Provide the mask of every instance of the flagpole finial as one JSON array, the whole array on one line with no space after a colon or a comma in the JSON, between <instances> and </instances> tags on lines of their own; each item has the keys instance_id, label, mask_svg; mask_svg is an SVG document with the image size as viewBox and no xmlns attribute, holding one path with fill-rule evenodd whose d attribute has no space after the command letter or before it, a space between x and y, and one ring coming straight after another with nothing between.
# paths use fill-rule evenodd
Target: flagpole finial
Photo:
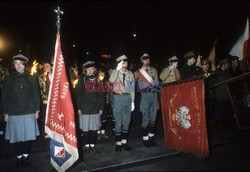
<instances>
[{"instance_id":1,"label":"flagpole finial","mask_svg":"<svg viewBox=\"0 0 250 172\"><path fill-rule=\"evenodd\" d=\"M56 20L57 19L56 23L57 27L57 31L59 35L60 32L60 28L61 22L60 23L61 18L60 15L63 15L63 11L61 11L59 5L58 8L53 11L57 14Z\"/></svg>"}]
</instances>

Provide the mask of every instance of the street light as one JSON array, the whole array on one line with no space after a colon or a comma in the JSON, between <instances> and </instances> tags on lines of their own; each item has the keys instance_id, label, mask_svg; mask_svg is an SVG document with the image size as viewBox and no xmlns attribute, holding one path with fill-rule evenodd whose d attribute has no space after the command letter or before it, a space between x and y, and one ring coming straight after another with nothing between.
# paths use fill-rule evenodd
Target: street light
<instances>
[{"instance_id":1,"label":"street light","mask_svg":"<svg viewBox=\"0 0 250 172\"><path fill-rule=\"evenodd\" d=\"M136 37L136 34L134 32L133 37Z\"/></svg>"},{"instance_id":2,"label":"street light","mask_svg":"<svg viewBox=\"0 0 250 172\"><path fill-rule=\"evenodd\" d=\"M4 39L0 37L0 51L4 50L6 45Z\"/></svg>"},{"instance_id":3,"label":"street light","mask_svg":"<svg viewBox=\"0 0 250 172\"><path fill-rule=\"evenodd\" d=\"M74 49L76 46L74 43L73 45Z\"/></svg>"}]
</instances>

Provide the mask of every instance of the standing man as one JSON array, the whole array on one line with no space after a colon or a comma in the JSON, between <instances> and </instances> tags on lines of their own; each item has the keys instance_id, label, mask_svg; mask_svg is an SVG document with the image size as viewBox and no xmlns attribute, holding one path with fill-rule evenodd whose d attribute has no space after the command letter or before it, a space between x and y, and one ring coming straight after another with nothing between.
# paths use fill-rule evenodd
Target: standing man
<instances>
[{"instance_id":1,"label":"standing man","mask_svg":"<svg viewBox=\"0 0 250 172\"><path fill-rule=\"evenodd\" d=\"M135 74L135 81L138 82L137 87L138 88L140 89L141 95L140 111L142 112L142 128L143 142L145 146L145 147L156 146L157 144L155 143L154 134L156 120L157 110L159 106L158 102L158 98L156 86L157 86L159 81L158 78L158 74L156 69L150 66L150 57L149 55L145 53L141 58L142 68L136 71Z\"/></svg>"},{"instance_id":2,"label":"standing man","mask_svg":"<svg viewBox=\"0 0 250 172\"><path fill-rule=\"evenodd\" d=\"M38 81L40 89L40 93L42 102L41 105L40 120L38 120L39 122L40 128L40 132L45 138L49 138L49 137L45 132L45 122L47 106L48 101L48 97L50 85L52 78L52 64L48 62L45 62L43 66L43 68L41 72L40 70L40 75L38 75Z\"/></svg>"},{"instance_id":3,"label":"standing man","mask_svg":"<svg viewBox=\"0 0 250 172\"><path fill-rule=\"evenodd\" d=\"M179 59L175 56L174 56L168 59L168 61L169 63L167 67L163 69L160 75L160 79L164 82L162 83L168 83L180 80L180 76L178 68L177 70L178 65L178 61Z\"/></svg>"},{"instance_id":4,"label":"standing man","mask_svg":"<svg viewBox=\"0 0 250 172\"><path fill-rule=\"evenodd\" d=\"M116 69L113 70L109 79L109 80L113 85L114 91L114 95L113 114L115 121L115 132L116 146L115 151L120 153L123 147L126 151L128 151L133 150L129 147L127 143L129 126L130 123L131 113L134 109L134 96L135 96L133 87L131 90L131 85L133 85L134 81L134 76L132 72L128 70L127 71L128 64L128 60L126 56L122 55L116 59L117 65Z\"/></svg>"},{"instance_id":5,"label":"standing man","mask_svg":"<svg viewBox=\"0 0 250 172\"><path fill-rule=\"evenodd\" d=\"M201 62L201 68L199 72L199 76L202 76L208 78L211 74L211 64L209 60L207 59L203 59Z\"/></svg>"},{"instance_id":6,"label":"standing man","mask_svg":"<svg viewBox=\"0 0 250 172\"><path fill-rule=\"evenodd\" d=\"M234 77L235 77L243 73L240 71L240 61L238 57L236 56L232 56L231 60L231 64L229 70L233 78Z\"/></svg>"},{"instance_id":7,"label":"standing man","mask_svg":"<svg viewBox=\"0 0 250 172\"><path fill-rule=\"evenodd\" d=\"M230 103L230 99L229 94L227 90L227 86L226 84L222 84L214 88L215 100L213 104L212 121L213 119L214 124L216 129L222 129L222 123L225 122L225 119L230 119L230 113L227 114L226 111L229 107ZM230 66L230 63L228 59L226 58L224 58L219 61L219 69L218 67L215 73L216 80L215 78L215 83L219 83L223 81L227 80L231 78L231 75L229 70Z\"/></svg>"},{"instance_id":8,"label":"standing man","mask_svg":"<svg viewBox=\"0 0 250 172\"><path fill-rule=\"evenodd\" d=\"M194 51L189 51L191 52L186 53L183 58L184 58L186 62L182 67L180 70L180 74L181 80L189 79L197 76L197 73L195 65L196 61L196 57L194 53L192 52Z\"/></svg>"}]
</instances>

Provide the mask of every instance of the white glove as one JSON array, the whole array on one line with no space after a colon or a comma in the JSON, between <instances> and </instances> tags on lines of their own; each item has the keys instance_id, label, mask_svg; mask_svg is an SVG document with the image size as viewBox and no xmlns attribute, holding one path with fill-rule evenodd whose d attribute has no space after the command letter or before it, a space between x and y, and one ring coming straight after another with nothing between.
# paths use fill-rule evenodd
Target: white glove
<instances>
[{"instance_id":1,"label":"white glove","mask_svg":"<svg viewBox=\"0 0 250 172\"><path fill-rule=\"evenodd\" d=\"M116 68L116 70L119 70L117 71L121 70L122 66L123 60L119 63L118 64Z\"/></svg>"},{"instance_id":2,"label":"white glove","mask_svg":"<svg viewBox=\"0 0 250 172\"><path fill-rule=\"evenodd\" d=\"M169 70L173 70L177 68L178 63L177 62L173 62L169 68L171 69Z\"/></svg>"},{"instance_id":3,"label":"white glove","mask_svg":"<svg viewBox=\"0 0 250 172\"><path fill-rule=\"evenodd\" d=\"M202 56L200 55L198 55L195 66L202 67L201 62L201 60Z\"/></svg>"},{"instance_id":4,"label":"white glove","mask_svg":"<svg viewBox=\"0 0 250 172\"><path fill-rule=\"evenodd\" d=\"M135 107L135 104L133 102L131 105L131 111L134 111Z\"/></svg>"}]
</instances>

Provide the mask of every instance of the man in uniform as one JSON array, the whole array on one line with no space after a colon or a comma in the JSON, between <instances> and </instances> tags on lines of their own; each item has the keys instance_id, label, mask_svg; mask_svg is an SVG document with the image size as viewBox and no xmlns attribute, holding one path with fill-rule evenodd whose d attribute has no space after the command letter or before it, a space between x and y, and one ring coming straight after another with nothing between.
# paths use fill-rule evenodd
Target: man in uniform
<instances>
[{"instance_id":1,"label":"man in uniform","mask_svg":"<svg viewBox=\"0 0 250 172\"><path fill-rule=\"evenodd\" d=\"M180 80L180 76L178 68L177 70L178 65L178 61L179 59L175 56L174 56L168 59L168 61L169 63L167 67L163 69L160 75L160 79L164 82L162 83L168 83Z\"/></svg>"},{"instance_id":2,"label":"man in uniform","mask_svg":"<svg viewBox=\"0 0 250 172\"><path fill-rule=\"evenodd\" d=\"M229 70L233 78L234 77L235 77L243 73L241 71L240 68L240 61L238 57L236 56L232 56L231 59L231 64Z\"/></svg>"},{"instance_id":3,"label":"man in uniform","mask_svg":"<svg viewBox=\"0 0 250 172\"><path fill-rule=\"evenodd\" d=\"M180 70L180 74L181 80L189 79L197 76L197 73L195 65L196 61L196 57L194 53L192 52L194 51L189 51L191 52L186 53L183 58L184 58L186 62L182 67Z\"/></svg>"},{"instance_id":4,"label":"man in uniform","mask_svg":"<svg viewBox=\"0 0 250 172\"><path fill-rule=\"evenodd\" d=\"M213 108L212 119L215 126L215 129L221 129L222 127L222 123L225 122L225 119L230 119L230 113L227 114L226 111L230 106L230 99L229 94L227 90L227 86L226 84L223 84L219 85L214 88L215 100L213 104ZM219 61L219 65L215 73L215 76L216 78L214 83L216 84L229 79L231 78L231 75L229 70L230 66L230 61L226 58L224 58Z\"/></svg>"},{"instance_id":5,"label":"man in uniform","mask_svg":"<svg viewBox=\"0 0 250 172\"><path fill-rule=\"evenodd\" d=\"M131 88L134 82L134 76L132 72L128 70L127 71L128 63L127 58L124 54L116 59L117 65L116 69L113 70L109 79L109 80L113 85L114 89L114 93L113 116L115 120L115 132L116 146L115 151L117 152L121 152L122 148L128 151L133 150L129 147L127 143L128 135L129 124L130 124L131 113L134 109L134 91L133 87Z\"/></svg>"},{"instance_id":6,"label":"man in uniform","mask_svg":"<svg viewBox=\"0 0 250 172\"><path fill-rule=\"evenodd\" d=\"M150 66L150 57L149 55L145 53L141 58L142 68L136 71L135 74L135 80L137 83L137 88L139 88L141 92L141 97L140 110L142 113L142 128L143 142L145 146L145 147L156 146L155 140L154 137L154 131L155 127L156 119L158 104L158 98L156 86L157 86L159 82L158 78L158 74L156 69Z\"/></svg>"},{"instance_id":7,"label":"man in uniform","mask_svg":"<svg viewBox=\"0 0 250 172\"><path fill-rule=\"evenodd\" d=\"M42 73L41 71L39 76L38 74L38 81L40 89L41 101L42 99L41 108L40 117L38 121L39 121L39 126L41 131L40 131L42 135L46 138L50 138L49 137L45 132L45 126L46 112L48 100L49 90L52 78L52 64L49 62L45 62L43 66L43 68Z\"/></svg>"}]
</instances>

